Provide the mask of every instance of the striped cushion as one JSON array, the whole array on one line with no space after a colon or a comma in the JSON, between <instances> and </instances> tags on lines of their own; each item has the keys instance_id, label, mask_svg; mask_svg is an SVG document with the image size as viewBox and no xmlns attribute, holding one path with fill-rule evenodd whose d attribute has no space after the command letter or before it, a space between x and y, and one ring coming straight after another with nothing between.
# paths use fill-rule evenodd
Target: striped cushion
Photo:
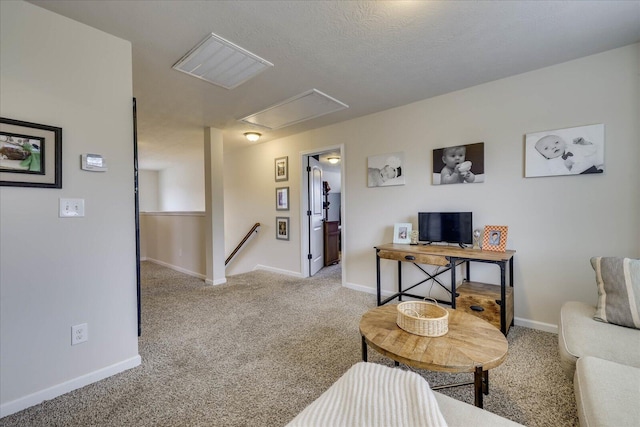
<instances>
[{"instance_id":1,"label":"striped cushion","mask_svg":"<svg viewBox=\"0 0 640 427\"><path fill-rule=\"evenodd\" d=\"M611 257L595 257L591 259L591 264L596 274L596 280L598 288L598 298L597 309L593 319L600 321L633 328L640 329L640 260L636 259Z\"/></svg>"},{"instance_id":2,"label":"striped cushion","mask_svg":"<svg viewBox=\"0 0 640 427\"><path fill-rule=\"evenodd\" d=\"M434 395L426 380L416 373L367 362L359 362L353 366L326 391L293 419L286 427L397 427L401 426L412 427L447 426Z\"/></svg>"}]
</instances>

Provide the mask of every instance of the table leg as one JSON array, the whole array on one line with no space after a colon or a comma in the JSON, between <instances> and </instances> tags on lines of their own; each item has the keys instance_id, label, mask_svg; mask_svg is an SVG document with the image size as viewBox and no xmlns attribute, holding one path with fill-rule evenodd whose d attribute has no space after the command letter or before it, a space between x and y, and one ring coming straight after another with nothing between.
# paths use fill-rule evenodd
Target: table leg
<instances>
[{"instance_id":1,"label":"table leg","mask_svg":"<svg viewBox=\"0 0 640 427\"><path fill-rule=\"evenodd\" d=\"M476 407L483 408L483 380L484 374L481 366L477 366L475 370L474 375L474 382L475 396L474 403Z\"/></svg>"},{"instance_id":2,"label":"table leg","mask_svg":"<svg viewBox=\"0 0 640 427\"><path fill-rule=\"evenodd\" d=\"M362 341L362 360L365 362L367 362L368 357L367 352L367 345L364 336L361 337Z\"/></svg>"},{"instance_id":3,"label":"table leg","mask_svg":"<svg viewBox=\"0 0 640 427\"><path fill-rule=\"evenodd\" d=\"M488 370L484 371L483 372L483 393L486 395L490 394L489 393L489 387Z\"/></svg>"}]
</instances>

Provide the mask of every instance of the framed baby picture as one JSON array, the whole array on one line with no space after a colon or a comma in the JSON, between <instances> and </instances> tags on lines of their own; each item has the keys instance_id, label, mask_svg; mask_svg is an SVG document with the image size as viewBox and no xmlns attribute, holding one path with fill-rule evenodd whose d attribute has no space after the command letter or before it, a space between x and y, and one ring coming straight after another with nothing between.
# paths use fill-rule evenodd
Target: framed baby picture
<instances>
[{"instance_id":1,"label":"framed baby picture","mask_svg":"<svg viewBox=\"0 0 640 427\"><path fill-rule=\"evenodd\" d=\"M397 152L383 155L369 156L367 159L367 187L374 187L405 185L404 152Z\"/></svg>"},{"instance_id":2,"label":"framed baby picture","mask_svg":"<svg viewBox=\"0 0 640 427\"><path fill-rule=\"evenodd\" d=\"M289 217L276 217L276 239L281 240L289 240Z\"/></svg>"},{"instance_id":3,"label":"framed baby picture","mask_svg":"<svg viewBox=\"0 0 640 427\"><path fill-rule=\"evenodd\" d=\"M393 244L411 244L411 239L412 223L396 223L394 226L394 231Z\"/></svg>"},{"instance_id":4,"label":"framed baby picture","mask_svg":"<svg viewBox=\"0 0 640 427\"><path fill-rule=\"evenodd\" d=\"M432 185L451 184L460 184L481 183L485 181L484 158L484 142L446 147L444 148L434 149L432 155Z\"/></svg>"},{"instance_id":5,"label":"framed baby picture","mask_svg":"<svg viewBox=\"0 0 640 427\"><path fill-rule=\"evenodd\" d=\"M604 172L604 123L591 125L531 133L525 135L525 177L538 177L572 175L599 174Z\"/></svg>"},{"instance_id":6,"label":"framed baby picture","mask_svg":"<svg viewBox=\"0 0 640 427\"><path fill-rule=\"evenodd\" d=\"M484 229L484 234L483 239L482 250L492 251L497 252L506 252L506 247L508 230L508 226L503 226L487 225Z\"/></svg>"}]
</instances>

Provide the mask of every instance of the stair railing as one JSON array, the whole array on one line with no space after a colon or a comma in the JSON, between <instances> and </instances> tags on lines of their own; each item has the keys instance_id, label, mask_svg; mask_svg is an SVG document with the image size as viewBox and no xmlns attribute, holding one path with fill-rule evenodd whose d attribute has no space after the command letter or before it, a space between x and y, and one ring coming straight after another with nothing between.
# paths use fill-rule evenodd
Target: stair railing
<instances>
[{"instance_id":1,"label":"stair railing","mask_svg":"<svg viewBox=\"0 0 640 427\"><path fill-rule=\"evenodd\" d=\"M260 223L255 223L257 224L254 224L250 231L246 234L242 240L227 258L225 261L225 266L231 261L236 254L248 240L254 232L257 233L259 226L260 228Z\"/></svg>"}]
</instances>

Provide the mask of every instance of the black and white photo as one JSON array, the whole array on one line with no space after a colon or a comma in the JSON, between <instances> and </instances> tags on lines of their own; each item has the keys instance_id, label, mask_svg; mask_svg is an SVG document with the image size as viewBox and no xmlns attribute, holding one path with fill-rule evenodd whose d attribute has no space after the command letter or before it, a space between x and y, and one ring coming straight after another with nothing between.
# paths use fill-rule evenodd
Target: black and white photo
<instances>
[{"instance_id":1,"label":"black and white photo","mask_svg":"<svg viewBox=\"0 0 640 427\"><path fill-rule=\"evenodd\" d=\"M449 184L474 183L479 183L484 182L485 177L484 164L484 142L471 144L452 146L433 150L432 158L433 172L432 180L434 185Z\"/></svg>"},{"instance_id":2,"label":"black and white photo","mask_svg":"<svg viewBox=\"0 0 640 427\"><path fill-rule=\"evenodd\" d=\"M389 154L372 156L368 156L368 187L375 187L401 185L405 185L405 171L403 170L404 156L404 152L398 152Z\"/></svg>"},{"instance_id":3,"label":"black and white photo","mask_svg":"<svg viewBox=\"0 0 640 427\"><path fill-rule=\"evenodd\" d=\"M591 125L546 131L526 134L525 141L525 177L535 177L592 174L604 173L604 124Z\"/></svg>"}]
</instances>

